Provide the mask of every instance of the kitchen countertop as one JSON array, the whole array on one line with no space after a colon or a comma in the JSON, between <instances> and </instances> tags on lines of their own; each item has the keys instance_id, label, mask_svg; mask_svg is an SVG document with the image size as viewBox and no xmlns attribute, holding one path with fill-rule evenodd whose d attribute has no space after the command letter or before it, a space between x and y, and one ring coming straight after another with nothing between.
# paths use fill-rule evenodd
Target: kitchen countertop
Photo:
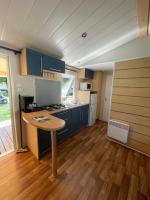
<instances>
[{"instance_id":1,"label":"kitchen countertop","mask_svg":"<svg viewBox=\"0 0 150 200\"><path fill-rule=\"evenodd\" d=\"M77 104L71 104L65 105L66 107L61 109L57 109L53 111L49 111L50 114L52 114L60 112L67 110L68 110L79 107L87 105L90 105L86 103L79 103Z\"/></svg>"},{"instance_id":2,"label":"kitchen countertop","mask_svg":"<svg viewBox=\"0 0 150 200\"><path fill-rule=\"evenodd\" d=\"M32 125L33 126L37 127L38 128L42 128L40 129L55 131L60 129L64 127L65 125L65 121L56 117L55 117L51 115L52 113L48 111L44 110L42 111L40 111L28 113L22 112L22 117L25 122ZM33 118L38 117L39 117L42 116L48 118L48 120L46 121L41 122L39 121L34 120Z\"/></svg>"},{"instance_id":3,"label":"kitchen countertop","mask_svg":"<svg viewBox=\"0 0 150 200\"><path fill-rule=\"evenodd\" d=\"M61 109L57 109L53 111L49 111L45 110L33 112L28 113L22 112L22 117L25 122L34 126L38 128L40 128L46 130L58 130L64 127L65 125L65 121L59 118L53 116L52 114L57 113L68 110L78 107L85 106L83 105L87 105L89 104L81 103L79 104L71 104L69 105L65 108ZM41 117L39 116L48 117L49 119L48 121L40 122L37 121L32 118L37 117Z\"/></svg>"}]
</instances>

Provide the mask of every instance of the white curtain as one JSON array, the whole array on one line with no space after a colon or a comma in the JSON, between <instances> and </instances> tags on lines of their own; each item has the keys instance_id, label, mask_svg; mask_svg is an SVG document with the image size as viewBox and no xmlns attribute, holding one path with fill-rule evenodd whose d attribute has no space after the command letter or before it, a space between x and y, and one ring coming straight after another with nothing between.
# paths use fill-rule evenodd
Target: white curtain
<instances>
[{"instance_id":1,"label":"white curtain","mask_svg":"<svg viewBox=\"0 0 150 200\"><path fill-rule=\"evenodd\" d=\"M76 71L68 70L66 68L65 73L68 75L70 75L74 77L75 85L74 90L75 94L75 98L76 98L76 94L78 89L79 89L79 82L77 76L77 72Z\"/></svg>"},{"instance_id":2,"label":"white curtain","mask_svg":"<svg viewBox=\"0 0 150 200\"><path fill-rule=\"evenodd\" d=\"M14 146L15 150L19 150L21 147L20 127L19 112L19 107L18 96L16 88L16 83L17 77L19 74L19 55L16 55L12 52L7 50L1 49L0 50L0 56L2 56L6 57L8 65L8 70L7 68L8 74L8 83L9 87L10 101L11 102L10 106L11 112L12 126L13 138Z\"/></svg>"}]
</instances>

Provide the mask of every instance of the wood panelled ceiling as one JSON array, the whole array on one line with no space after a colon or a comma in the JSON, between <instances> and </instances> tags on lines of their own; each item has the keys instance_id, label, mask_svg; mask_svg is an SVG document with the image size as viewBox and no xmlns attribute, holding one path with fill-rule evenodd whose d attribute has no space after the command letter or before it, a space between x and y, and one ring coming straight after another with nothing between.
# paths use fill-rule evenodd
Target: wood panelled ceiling
<instances>
[{"instance_id":1,"label":"wood panelled ceiling","mask_svg":"<svg viewBox=\"0 0 150 200\"><path fill-rule=\"evenodd\" d=\"M107 52L113 49L138 37L138 26L137 19L136 0L0 0L0 42L9 44L16 48L30 47L38 49L62 59L66 61L66 63L76 66L82 65L86 62ZM87 32L87 37L82 39L81 35L83 32Z\"/></svg>"}]
</instances>

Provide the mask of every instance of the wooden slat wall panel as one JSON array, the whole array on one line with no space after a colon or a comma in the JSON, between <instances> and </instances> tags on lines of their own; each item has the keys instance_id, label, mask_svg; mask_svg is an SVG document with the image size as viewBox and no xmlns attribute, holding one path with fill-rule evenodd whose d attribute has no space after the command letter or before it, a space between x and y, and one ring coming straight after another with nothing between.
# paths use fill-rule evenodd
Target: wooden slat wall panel
<instances>
[{"instance_id":1,"label":"wooden slat wall panel","mask_svg":"<svg viewBox=\"0 0 150 200\"><path fill-rule=\"evenodd\" d=\"M149 145L150 145L150 137L144 135L134 132L131 131L130 134L129 138L133 139L144 144Z\"/></svg>"},{"instance_id":2,"label":"wooden slat wall panel","mask_svg":"<svg viewBox=\"0 0 150 200\"><path fill-rule=\"evenodd\" d=\"M134 89L136 88L118 87L114 87L113 90L113 95L119 95L130 96L145 97L149 97L150 99L150 88L138 88Z\"/></svg>"},{"instance_id":3,"label":"wooden slat wall panel","mask_svg":"<svg viewBox=\"0 0 150 200\"><path fill-rule=\"evenodd\" d=\"M115 68L112 97L112 101L110 118L119 121L124 122L130 125L129 137L127 145L137 150L141 151L145 153L150 154L150 58L145 58L141 59L138 59L127 61L116 63Z\"/></svg>"},{"instance_id":4,"label":"wooden slat wall panel","mask_svg":"<svg viewBox=\"0 0 150 200\"><path fill-rule=\"evenodd\" d=\"M150 103L148 102L150 102L150 98L137 97L125 96L121 96L113 95L112 98L112 102L116 103L120 103L132 105L137 105L141 106L150 107Z\"/></svg>"},{"instance_id":5,"label":"wooden slat wall panel","mask_svg":"<svg viewBox=\"0 0 150 200\"><path fill-rule=\"evenodd\" d=\"M112 103L112 105L111 109L114 111L118 111L120 112L133 114L142 116L147 117L149 117L150 115L150 107L144 107L132 105L120 104L116 103Z\"/></svg>"},{"instance_id":6,"label":"wooden slat wall panel","mask_svg":"<svg viewBox=\"0 0 150 200\"><path fill-rule=\"evenodd\" d=\"M150 145L147 145L142 143L130 138L128 142L128 145L134 149L138 150L139 151L143 152L147 154L150 154Z\"/></svg>"},{"instance_id":7,"label":"wooden slat wall panel","mask_svg":"<svg viewBox=\"0 0 150 200\"><path fill-rule=\"evenodd\" d=\"M140 124L129 123L130 125L130 130L135 132L138 133L143 134L141 135L149 136L150 138L150 128L146 126L138 125Z\"/></svg>"},{"instance_id":8,"label":"wooden slat wall panel","mask_svg":"<svg viewBox=\"0 0 150 200\"><path fill-rule=\"evenodd\" d=\"M115 78L120 78L118 79L123 78L133 78L148 77L149 79L150 75L150 68L140 68L136 69L131 69L125 70L127 69L121 70L116 70L115 74Z\"/></svg>"},{"instance_id":9,"label":"wooden slat wall panel","mask_svg":"<svg viewBox=\"0 0 150 200\"><path fill-rule=\"evenodd\" d=\"M129 114L121 112L116 112L111 110L111 118L114 119L118 119L129 122L139 124L141 125L150 127L150 118L148 118L136 115Z\"/></svg>"},{"instance_id":10,"label":"wooden slat wall panel","mask_svg":"<svg viewBox=\"0 0 150 200\"><path fill-rule=\"evenodd\" d=\"M133 88L138 87L142 87L146 88L147 86L149 89L150 85L150 79L148 78L137 78L133 79L115 79L113 85L115 87L135 87Z\"/></svg>"},{"instance_id":11,"label":"wooden slat wall panel","mask_svg":"<svg viewBox=\"0 0 150 200\"><path fill-rule=\"evenodd\" d=\"M129 61L119 62L115 64L115 70L130 69L148 67L150 66L150 58L148 57L146 58L138 59L134 59Z\"/></svg>"}]
</instances>

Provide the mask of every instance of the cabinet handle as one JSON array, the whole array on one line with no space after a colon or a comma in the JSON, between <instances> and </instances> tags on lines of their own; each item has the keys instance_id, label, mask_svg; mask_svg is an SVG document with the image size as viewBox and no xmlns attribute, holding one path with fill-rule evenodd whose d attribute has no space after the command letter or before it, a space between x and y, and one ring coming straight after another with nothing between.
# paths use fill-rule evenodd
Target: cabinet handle
<instances>
[{"instance_id":1,"label":"cabinet handle","mask_svg":"<svg viewBox=\"0 0 150 200\"><path fill-rule=\"evenodd\" d=\"M41 75L43 71L42 66L42 55L41 58Z\"/></svg>"},{"instance_id":2,"label":"cabinet handle","mask_svg":"<svg viewBox=\"0 0 150 200\"><path fill-rule=\"evenodd\" d=\"M62 131L57 134L60 135L69 130L70 129L66 129Z\"/></svg>"},{"instance_id":3,"label":"cabinet handle","mask_svg":"<svg viewBox=\"0 0 150 200\"><path fill-rule=\"evenodd\" d=\"M67 111L64 111L58 114L58 115L62 115L63 114L68 113L68 109Z\"/></svg>"},{"instance_id":4,"label":"cabinet handle","mask_svg":"<svg viewBox=\"0 0 150 200\"><path fill-rule=\"evenodd\" d=\"M52 71L61 72L61 70L60 69L50 68L50 72L52 69Z\"/></svg>"},{"instance_id":5,"label":"cabinet handle","mask_svg":"<svg viewBox=\"0 0 150 200\"><path fill-rule=\"evenodd\" d=\"M67 121L70 119L66 118L63 120Z\"/></svg>"},{"instance_id":6,"label":"cabinet handle","mask_svg":"<svg viewBox=\"0 0 150 200\"><path fill-rule=\"evenodd\" d=\"M82 120L82 111L80 114L80 120Z\"/></svg>"}]
</instances>

